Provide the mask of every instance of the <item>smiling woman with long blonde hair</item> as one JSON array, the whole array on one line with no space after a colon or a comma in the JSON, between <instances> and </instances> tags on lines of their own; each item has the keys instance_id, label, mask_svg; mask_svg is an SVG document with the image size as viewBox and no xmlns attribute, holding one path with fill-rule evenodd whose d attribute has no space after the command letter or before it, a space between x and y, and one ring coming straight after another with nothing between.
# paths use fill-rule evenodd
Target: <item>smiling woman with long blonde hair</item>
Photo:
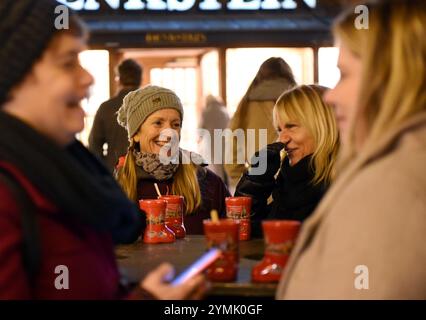
<instances>
[{"instance_id":1,"label":"smiling woman with long blonde hair","mask_svg":"<svg viewBox=\"0 0 426 320\"><path fill-rule=\"evenodd\" d=\"M221 215L225 215L225 197L229 195L228 189L218 176L205 167L200 156L194 153L178 148L176 155L178 162L164 164L160 157L160 152L167 142L174 136L177 145L179 142L184 112L182 104L178 96L172 91L166 88L152 85L131 92L123 99L123 104L118 113L118 122L127 129L130 145L128 152L122 159L116 173L118 181L127 195L132 201L136 202L140 199L148 199L157 198L156 183L162 195L180 195L184 197L185 205L185 212L184 223L188 234L203 234L203 219L209 219L211 209L217 210Z\"/></svg>"}]
</instances>

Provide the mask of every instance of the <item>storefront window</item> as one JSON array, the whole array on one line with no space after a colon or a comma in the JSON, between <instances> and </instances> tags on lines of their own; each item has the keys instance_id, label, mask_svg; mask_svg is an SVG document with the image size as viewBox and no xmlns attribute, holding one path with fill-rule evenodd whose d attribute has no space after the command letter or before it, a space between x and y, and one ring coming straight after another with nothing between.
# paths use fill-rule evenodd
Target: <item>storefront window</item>
<instances>
[{"instance_id":1,"label":"storefront window","mask_svg":"<svg viewBox=\"0 0 426 320\"><path fill-rule=\"evenodd\" d=\"M155 68L151 69L150 77L151 79L151 84L165 87L174 91L179 97L184 107L184 112L185 110L183 125L181 133L181 139L180 146L185 149L193 151L197 150L197 143L195 133L198 126L198 121L196 105L197 99L197 92L195 89L197 85L196 68L190 67L185 68Z\"/></svg>"},{"instance_id":2,"label":"storefront window","mask_svg":"<svg viewBox=\"0 0 426 320\"><path fill-rule=\"evenodd\" d=\"M80 53L80 60L82 65L87 71L91 73L95 80L94 84L91 88L90 97L82 102L82 106L86 113L85 124L85 128L77 137L83 144L88 145L88 139L96 112L100 105L102 103L110 98L110 87L109 64L109 54L107 50L88 50Z\"/></svg>"},{"instance_id":3,"label":"storefront window","mask_svg":"<svg viewBox=\"0 0 426 320\"><path fill-rule=\"evenodd\" d=\"M217 50L212 50L202 56L201 62L202 78L202 84L203 98L210 94L214 96L219 96L219 56Z\"/></svg>"},{"instance_id":4,"label":"storefront window","mask_svg":"<svg viewBox=\"0 0 426 320\"><path fill-rule=\"evenodd\" d=\"M209 94L219 96L219 59L217 50L212 49L203 54L199 63L199 70L194 62L183 64L180 60L180 65L167 64L162 67L156 67L150 68L150 77L149 82L153 84L163 86L175 91L181 99L185 109L185 118L182 131L181 146L186 149L197 151L197 140L194 133L198 126L200 107L204 107L204 97ZM227 109L231 116L235 111L237 106L257 72L261 64L270 57L282 57L291 66L297 82L301 84L310 84L314 82L313 52L312 48L236 48L226 50L226 69ZM95 114L100 104L110 98L109 59L109 54L107 50L88 50L80 54L81 64L95 77L95 83L91 90L90 98L82 102L86 113L85 128L77 137L87 146L90 132ZM319 48L319 84L329 87L334 87L339 78L339 71L337 67L338 48Z\"/></svg>"},{"instance_id":5,"label":"storefront window","mask_svg":"<svg viewBox=\"0 0 426 320\"><path fill-rule=\"evenodd\" d=\"M319 84L330 88L334 88L340 77L340 73L337 67L337 63L339 51L338 48L330 47L319 48L319 55L318 53L319 61Z\"/></svg>"},{"instance_id":6,"label":"storefront window","mask_svg":"<svg viewBox=\"0 0 426 320\"><path fill-rule=\"evenodd\" d=\"M254 78L261 64L267 59L271 57L282 57L291 67L295 76L297 83L304 84L308 84L313 83L313 50L310 48L240 48L236 49L228 49L226 53L227 65L227 104L230 114L234 114L239 102L245 93L248 87Z\"/></svg>"}]
</instances>

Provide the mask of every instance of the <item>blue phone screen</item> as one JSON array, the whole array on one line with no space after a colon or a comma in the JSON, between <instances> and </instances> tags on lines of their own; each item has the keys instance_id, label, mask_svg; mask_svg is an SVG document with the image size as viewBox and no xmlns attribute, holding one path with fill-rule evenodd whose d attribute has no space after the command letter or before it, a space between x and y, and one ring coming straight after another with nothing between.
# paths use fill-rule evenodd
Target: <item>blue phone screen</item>
<instances>
[{"instance_id":1,"label":"blue phone screen","mask_svg":"<svg viewBox=\"0 0 426 320\"><path fill-rule=\"evenodd\" d=\"M204 270L212 263L218 258L219 258L221 254L221 250L216 248L212 248L204 254L186 269L171 282L172 285L177 285L182 283L199 273L200 273Z\"/></svg>"}]
</instances>

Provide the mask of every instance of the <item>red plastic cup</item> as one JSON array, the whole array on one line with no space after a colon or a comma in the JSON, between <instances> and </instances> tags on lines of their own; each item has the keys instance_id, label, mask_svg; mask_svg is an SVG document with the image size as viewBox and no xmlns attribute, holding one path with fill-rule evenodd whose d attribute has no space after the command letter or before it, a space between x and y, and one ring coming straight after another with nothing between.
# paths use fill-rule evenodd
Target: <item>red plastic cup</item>
<instances>
[{"instance_id":1,"label":"red plastic cup","mask_svg":"<svg viewBox=\"0 0 426 320\"><path fill-rule=\"evenodd\" d=\"M184 225L183 211L184 205L184 197L177 195L166 195L158 198L167 202L165 217L166 226L170 229L175 233L177 239L185 238L186 232Z\"/></svg>"},{"instance_id":2,"label":"red plastic cup","mask_svg":"<svg viewBox=\"0 0 426 320\"><path fill-rule=\"evenodd\" d=\"M266 220L261 222L264 234L265 244L265 254L263 260L252 268L252 282L277 282L280 280L281 274L286 265L291 252L294 246L301 224L299 221L285 220Z\"/></svg>"},{"instance_id":3,"label":"red plastic cup","mask_svg":"<svg viewBox=\"0 0 426 320\"><path fill-rule=\"evenodd\" d=\"M250 239L251 235L251 230L250 217L251 213L252 197L225 197L226 209L226 213L228 219L238 220L240 223L239 240L244 241Z\"/></svg>"},{"instance_id":4,"label":"red plastic cup","mask_svg":"<svg viewBox=\"0 0 426 320\"><path fill-rule=\"evenodd\" d=\"M169 243L175 241L175 235L165 224L165 216L166 208L167 204L165 200L151 199L141 200L140 199L139 204L140 208L146 213L146 217L147 225L144 234L143 241L150 244L163 243Z\"/></svg>"},{"instance_id":5,"label":"red plastic cup","mask_svg":"<svg viewBox=\"0 0 426 320\"><path fill-rule=\"evenodd\" d=\"M222 219L217 222L214 222L210 220L204 220L203 223L208 248L216 247L222 250L222 256L211 265L207 270L207 276L209 280L216 282L231 282L236 280L238 272L239 257L238 254L239 230L239 221L227 219Z\"/></svg>"}]
</instances>

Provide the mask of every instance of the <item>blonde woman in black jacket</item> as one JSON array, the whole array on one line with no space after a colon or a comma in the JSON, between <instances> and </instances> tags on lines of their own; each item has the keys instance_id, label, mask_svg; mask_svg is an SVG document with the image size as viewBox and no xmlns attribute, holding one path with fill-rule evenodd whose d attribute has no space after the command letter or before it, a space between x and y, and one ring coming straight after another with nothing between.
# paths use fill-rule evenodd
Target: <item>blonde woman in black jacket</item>
<instances>
[{"instance_id":1,"label":"blonde woman in black jacket","mask_svg":"<svg viewBox=\"0 0 426 320\"><path fill-rule=\"evenodd\" d=\"M253 200L253 215L252 219L254 236L260 236L260 222L265 219L282 219L303 221L312 213L326 191L333 177L335 160L339 145L339 136L332 108L321 99L326 88L315 85L303 85L294 88L279 97L273 111L274 121L280 141L267 146L265 152L259 152L255 155L260 157L260 161L267 161L266 173L259 175L254 175L255 171L251 169L243 175L237 186L235 196L251 196ZM267 201L271 197L273 201Z\"/></svg>"}]
</instances>

